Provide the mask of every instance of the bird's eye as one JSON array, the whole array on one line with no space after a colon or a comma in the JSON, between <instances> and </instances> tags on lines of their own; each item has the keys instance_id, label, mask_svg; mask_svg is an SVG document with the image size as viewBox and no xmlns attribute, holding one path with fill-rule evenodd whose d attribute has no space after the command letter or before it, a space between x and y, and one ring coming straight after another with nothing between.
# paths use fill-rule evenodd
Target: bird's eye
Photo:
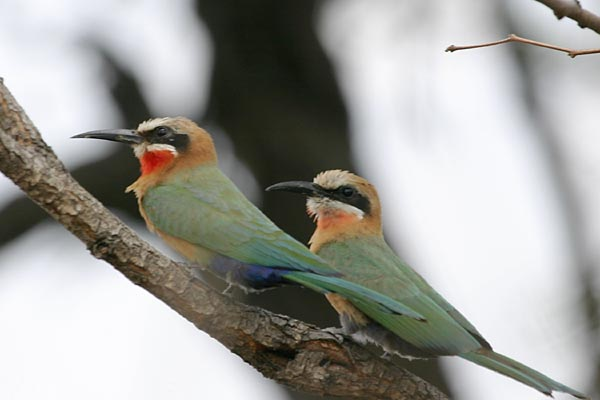
<instances>
[{"instance_id":1,"label":"bird's eye","mask_svg":"<svg viewBox=\"0 0 600 400\"><path fill-rule=\"evenodd\" d=\"M354 188L350 187L342 187L340 190L341 194L346 197L352 197L356 192Z\"/></svg>"},{"instance_id":2,"label":"bird's eye","mask_svg":"<svg viewBox=\"0 0 600 400\"><path fill-rule=\"evenodd\" d=\"M156 129L156 134L158 137L162 137L166 136L169 132L168 128L162 126L157 128Z\"/></svg>"}]
</instances>

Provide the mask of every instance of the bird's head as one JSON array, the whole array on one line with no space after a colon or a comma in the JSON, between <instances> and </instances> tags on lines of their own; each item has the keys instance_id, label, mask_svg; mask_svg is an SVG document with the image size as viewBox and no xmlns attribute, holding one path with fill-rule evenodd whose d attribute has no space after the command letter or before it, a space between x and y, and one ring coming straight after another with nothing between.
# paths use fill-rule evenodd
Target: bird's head
<instances>
[{"instance_id":1,"label":"bird's head","mask_svg":"<svg viewBox=\"0 0 600 400\"><path fill-rule=\"evenodd\" d=\"M199 127L192 121L183 117L168 117L151 119L143 122L134 130L128 129L97 130L76 135L72 138L93 138L114 141L131 145L137 158L140 162L142 176L152 175L171 170L175 165L190 166L212 163L216 163L217 157L212 138L206 131Z\"/></svg>"},{"instance_id":2,"label":"bird's head","mask_svg":"<svg viewBox=\"0 0 600 400\"><path fill-rule=\"evenodd\" d=\"M319 229L344 229L350 231L359 231L363 233L381 233L381 209L378 195L375 187L364 178L343 170L330 170L319 173L312 182L294 181L278 183L267 188L266 191L288 191L307 195L307 213L315 218Z\"/></svg>"}]
</instances>

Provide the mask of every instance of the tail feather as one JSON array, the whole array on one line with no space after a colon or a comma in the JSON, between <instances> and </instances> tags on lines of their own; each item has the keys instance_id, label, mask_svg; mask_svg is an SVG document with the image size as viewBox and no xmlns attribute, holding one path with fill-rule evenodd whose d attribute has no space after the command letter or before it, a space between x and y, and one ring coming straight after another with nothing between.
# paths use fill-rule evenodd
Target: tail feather
<instances>
[{"instance_id":1,"label":"tail feather","mask_svg":"<svg viewBox=\"0 0 600 400\"><path fill-rule=\"evenodd\" d=\"M309 288L321 293L327 293L332 292L340 294L350 300L355 300L367 303L375 303L380 307L381 311L394 314L401 315L420 321L425 321L425 317L411 308L389 297L358 284L335 277L318 275L313 273L307 272L293 271L283 275L284 279L299 283Z\"/></svg>"},{"instance_id":2,"label":"tail feather","mask_svg":"<svg viewBox=\"0 0 600 400\"><path fill-rule=\"evenodd\" d=\"M591 399L588 396L567 386L555 381L541 373L530 368L508 357L487 349L480 349L473 352L458 355L467 360L516 380L537 390L551 397L553 391L557 391L566 393L580 399Z\"/></svg>"}]
</instances>

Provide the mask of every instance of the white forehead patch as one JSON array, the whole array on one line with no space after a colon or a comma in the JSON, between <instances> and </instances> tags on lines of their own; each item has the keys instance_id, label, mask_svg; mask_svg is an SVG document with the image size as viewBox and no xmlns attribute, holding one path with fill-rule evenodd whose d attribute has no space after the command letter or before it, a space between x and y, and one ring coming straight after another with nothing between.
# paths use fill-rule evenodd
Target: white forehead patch
<instances>
[{"instance_id":1,"label":"white forehead patch","mask_svg":"<svg viewBox=\"0 0 600 400\"><path fill-rule=\"evenodd\" d=\"M175 156L179 155L175 147L171 145L165 144L149 144L144 142L133 147L134 153L137 158L141 158L146 152L161 151L169 151Z\"/></svg>"},{"instance_id":2,"label":"white forehead patch","mask_svg":"<svg viewBox=\"0 0 600 400\"><path fill-rule=\"evenodd\" d=\"M319 173L313 180L313 182L327 189L334 189L347 184L352 181L355 175L347 171L341 170L330 170L323 172Z\"/></svg>"},{"instance_id":3,"label":"white forehead patch","mask_svg":"<svg viewBox=\"0 0 600 400\"><path fill-rule=\"evenodd\" d=\"M139 132L150 131L161 125L168 125L168 123L173 119L168 117L163 117L165 118L158 118L150 119L139 124L137 130Z\"/></svg>"},{"instance_id":4,"label":"white forehead patch","mask_svg":"<svg viewBox=\"0 0 600 400\"><path fill-rule=\"evenodd\" d=\"M334 211L342 211L342 212L355 215L359 219L364 219L364 211L358 208L348 204L335 200L329 198L317 197L307 197L307 209L309 214L313 215L317 218L324 214Z\"/></svg>"}]
</instances>

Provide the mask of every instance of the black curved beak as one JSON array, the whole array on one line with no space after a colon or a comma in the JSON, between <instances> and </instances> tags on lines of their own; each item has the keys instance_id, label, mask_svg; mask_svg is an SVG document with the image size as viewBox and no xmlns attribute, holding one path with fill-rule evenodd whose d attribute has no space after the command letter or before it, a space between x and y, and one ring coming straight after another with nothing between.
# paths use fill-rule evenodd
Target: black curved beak
<instances>
[{"instance_id":1,"label":"black curved beak","mask_svg":"<svg viewBox=\"0 0 600 400\"><path fill-rule=\"evenodd\" d=\"M311 182L299 181L289 181L275 184L270 186L265 189L267 191L285 191L307 195L305 196L309 197L326 197L330 194L321 187L321 186Z\"/></svg>"},{"instance_id":2,"label":"black curved beak","mask_svg":"<svg viewBox=\"0 0 600 400\"><path fill-rule=\"evenodd\" d=\"M97 130L79 134L71 137L72 138L92 138L113 141L129 144L133 145L142 143L145 139L137 133L137 131L129 129L114 129L112 130Z\"/></svg>"}]
</instances>

